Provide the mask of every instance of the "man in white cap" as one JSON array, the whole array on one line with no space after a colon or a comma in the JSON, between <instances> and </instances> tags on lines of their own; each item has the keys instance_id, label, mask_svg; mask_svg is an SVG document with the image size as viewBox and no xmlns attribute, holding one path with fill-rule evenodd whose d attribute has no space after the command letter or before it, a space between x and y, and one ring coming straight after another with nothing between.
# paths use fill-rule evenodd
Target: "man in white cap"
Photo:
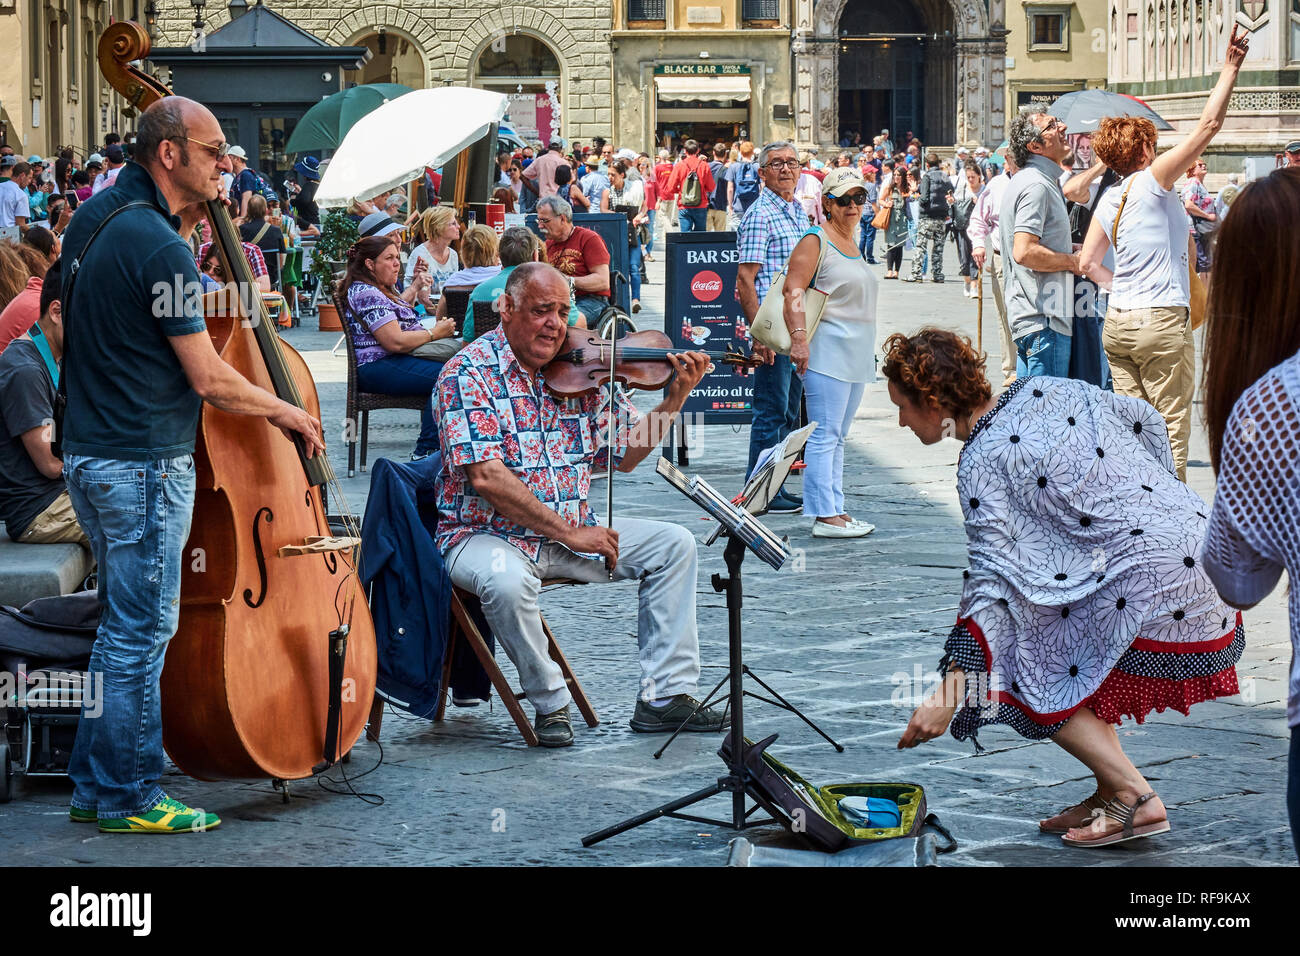
<instances>
[{"instance_id":1,"label":"man in white cap","mask_svg":"<svg viewBox=\"0 0 1300 956\"><path fill-rule=\"evenodd\" d=\"M246 152L241 146L231 146L227 155L231 158L233 181L230 188L229 196L237 211L236 218L247 218L248 201L255 192L257 183L255 174L248 168Z\"/></svg>"},{"instance_id":2,"label":"man in white cap","mask_svg":"<svg viewBox=\"0 0 1300 956\"><path fill-rule=\"evenodd\" d=\"M966 164L970 162L970 150L965 147L958 147L955 154L954 169L952 180L955 187L964 177L964 171Z\"/></svg>"}]
</instances>

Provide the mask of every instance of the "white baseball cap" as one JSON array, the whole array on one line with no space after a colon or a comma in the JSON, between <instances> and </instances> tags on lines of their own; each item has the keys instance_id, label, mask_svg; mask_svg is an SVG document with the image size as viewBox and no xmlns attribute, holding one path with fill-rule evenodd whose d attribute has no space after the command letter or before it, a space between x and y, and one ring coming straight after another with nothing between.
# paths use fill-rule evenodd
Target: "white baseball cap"
<instances>
[{"instance_id":1,"label":"white baseball cap","mask_svg":"<svg viewBox=\"0 0 1300 956\"><path fill-rule=\"evenodd\" d=\"M965 147L959 147L956 151L956 155L969 155L970 153L969 149Z\"/></svg>"},{"instance_id":2,"label":"white baseball cap","mask_svg":"<svg viewBox=\"0 0 1300 956\"><path fill-rule=\"evenodd\" d=\"M245 151L241 146L233 145L228 149L227 153L229 156L246 159L247 155Z\"/></svg>"}]
</instances>

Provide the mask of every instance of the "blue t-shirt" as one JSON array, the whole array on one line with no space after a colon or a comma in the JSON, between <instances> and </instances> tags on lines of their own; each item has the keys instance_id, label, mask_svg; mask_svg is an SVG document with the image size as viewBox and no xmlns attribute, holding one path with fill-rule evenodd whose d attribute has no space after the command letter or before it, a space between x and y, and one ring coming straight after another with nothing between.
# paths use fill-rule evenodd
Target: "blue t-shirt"
<instances>
[{"instance_id":1,"label":"blue t-shirt","mask_svg":"<svg viewBox=\"0 0 1300 956\"><path fill-rule=\"evenodd\" d=\"M726 177L727 173L726 164L718 160L712 160L709 165L715 182L715 187L707 207L713 210L726 211L728 207L727 194L728 194Z\"/></svg>"},{"instance_id":2,"label":"blue t-shirt","mask_svg":"<svg viewBox=\"0 0 1300 956\"><path fill-rule=\"evenodd\" d=\"M510 274L517 266L501 268L499 273L477 284L469 296L466 316L463 327L463 337L465 342L473 341L477 336L474 329L473 303L482 302L494 302L503 293ZM581 316L581 312L571 303L567 325L574 326Z\"/></svg>"},{"instance_id":3,"label":"blue t-shirt","mask_svg":"<svg viewBox=\"0 0 1300 956\"><path fill-rule=\"evenodd\" d=\"M251 168L245 167L235 178L232 185L231 196L232 201L239 202L246 191L258 195L258 178Z\"/></svg>"},{"instance_id":4,"label":"blue t-shirt","mask_svg":"<svg viewBox=\"0 0 1300 956\"><path fill-rule=\"evenodd\" d=\"M146 169L131 161L123 167L113 189L101 191L79 207L63 236L65 260L82 257L72 298L67 297L71 270L62 270L66 351L62 374L67 380L68 405L64 423L64 449L71 454L125 460L152 460L192 453L201 403L167 337L205 332L199 274L189 246L176 232L179 224ZM132 208L115 217L86 249L93 230L116 208L141 199L151 207Z\"/></svg>"}]
</instances>

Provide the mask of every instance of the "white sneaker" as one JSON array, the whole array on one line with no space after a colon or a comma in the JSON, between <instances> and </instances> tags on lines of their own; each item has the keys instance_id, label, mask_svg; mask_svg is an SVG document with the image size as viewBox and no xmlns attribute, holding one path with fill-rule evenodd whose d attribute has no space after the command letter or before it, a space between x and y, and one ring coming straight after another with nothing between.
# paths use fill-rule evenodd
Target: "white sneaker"
<instances>
[{"instance_id":1,"label":"white sneaker","mask_svg":"<svg viewBox=\"0 0 1300 956\"><path fill-rule=\"evenodd\" d=\"M817 537L840 538L854 538L866 536L874 530L874 526L869 524L861 523L854 521L844 526L835 525L820 521L814 521L812 529L812 536Z\"/></svg>"}]
</instances>

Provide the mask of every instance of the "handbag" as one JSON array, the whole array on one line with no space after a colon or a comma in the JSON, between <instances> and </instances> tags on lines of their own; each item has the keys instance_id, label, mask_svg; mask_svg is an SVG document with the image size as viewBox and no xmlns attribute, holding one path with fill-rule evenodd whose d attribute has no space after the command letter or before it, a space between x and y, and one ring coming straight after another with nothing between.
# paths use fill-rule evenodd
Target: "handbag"
<instances>
[{"instance_id":1,"label":"handbag","mask_svg":"<svg viewBox=\"0 0 1300 956\"><path fill-rule=\"evenodd\" d=\"M1195 269L1195 260L1189 257L1188 265L1189 281L1189 325L1193 331L1199 328L1205 321L1208 296L1207 291ZM1112 245L1118 250L1118 225L1135 177L1131 177L1122 195L1112 229Z\"/></svg>"},{"instance_id":2,"label":"handbag","mask_svg":"<svg viewBox=\"0 0 1300 956\"><path fill-rule=\"evenodd\" d=\"M892 210L892 205L887 205L882 201L879 208L875 213L870 223L872 227L878 230L887 230L889 223Z\"/></svg>"},{"instance_id":3,"label":"handbag","mask_svg":"<svg viewBox=\"0 0 1300 956\"><path fill-rule=\"evenodd\" d=\"M751 338L780 355L788 355L792 344L790 333L784 321L784 290L788 260L787 264L774 279L750 327ZM804 308L807 340L811 340L821 319L828 293L824 293L811 284L804 294ZM819 230L813 230L820 242L820 250L813 280L819 272L825 255L826 241Z\"/></svg>"}]
</instances>

